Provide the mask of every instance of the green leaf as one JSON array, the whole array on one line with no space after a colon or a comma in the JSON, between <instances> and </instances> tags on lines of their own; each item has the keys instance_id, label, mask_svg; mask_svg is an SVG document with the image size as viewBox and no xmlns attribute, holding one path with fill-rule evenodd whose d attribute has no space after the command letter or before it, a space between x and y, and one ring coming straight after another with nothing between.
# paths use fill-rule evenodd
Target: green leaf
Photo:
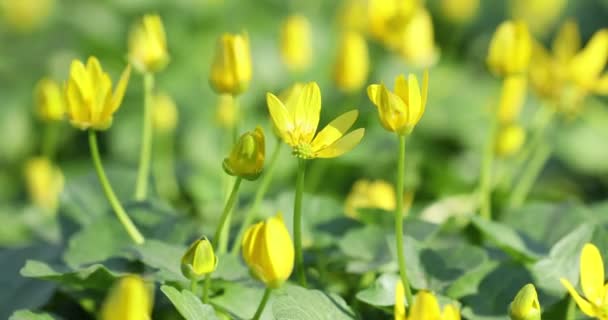
<instances>
[{"instance_id":1,"label":"green leaf","mask_svg":"<svg viewBox=\"0 0 608 320\"><path fill-rule=\"evenodd\" d=\"M357 293L356 298L371 305L383 307L395 305L395 292L396 284L400 279L399 275L391 273L386 273L377 278L372 286Z\"/></svg>"},{"instance_id":2,"label":"green leaf","mask_svg":"<svg viewBox=\"0 0 608 320\"><path fill-rule=\"evenodd\" d=\"M221 289L220 294L211 298L211 301L214 306L229 314L236 319L251 319L255 314L257 307L263 296L264 292L264 288L257 282L242 282L214 281L213 284ZM272 302L278 291L277 289L272 294L268 303L261 317L262 320L273 320L271 309Z\"/></svg>"},{"instance_id":3,"label":"green leaf","mask_svg":"<svg viewBox=\"0 0 608 320\"><path fill-rule=\"evenodd\" d=\"M475 215L472 219L473 225L477 228L494 243L504 251L516 259L524 261L536 261L541 255L541 253L534 251L525 240L518 232L506 225L483 218Z\"/></svg>"},{"instance_id":4,"label":"green leaf","mask_svg":"<svg viewBox=\"0 0 608 320\"><path fill-rule=\"evenodd\" d=\"M329 294L316 290L310 290L300 287L292 285L287 285L284 291L277 294L272 305L272 311L276 320L335 320L358 319L354 313L342 298L333 294Z\"/></svg>"},{"instance_id":5,"label":"green leaf","mask_svg":"<svg viewBox=\"0 0 608 320\"><path fill-rule=\"evenodd\" d=\"M454 299L458 299L468 295L473 295L479 293L478 289L483 279L493 270L498 266L499 262L492 260L487 260L482 264L471 270L465 273L457 279L452 282L446 289L446 295Z\"/></svg>"},{"instance_id":6,"label":"green leaf","mask_svg":"<svg viewBox=\"0 0 608 320\"><path fill-rule=\"evenodd\" d=\"M64 286L80 289L85 288L89 289L106 290L121 274L111 271L101 264L97 264L78 269L71 269L67 267L53 267L43 262L39 261L28 260L20 272L23 277L41 279L56 282Z\"/></svg>"},{"instance_id":7,"label":"green leaf","mask_svg":"<svg viewBox=\"0 0 608 320\"><path fill-rule=\"evenodd\" d=\"M173 287L165 285L161 287L161 291L165 294L182 316L187 320L219 320L212 306L203 304L201 300L190 291L186 290L179 291Z\"/></svg>"},{"instance_id":8,"label":"green leaf","mask_svg":"<svg viewBox=\"0 0 608 320\"><path fill-rule=\"evenodd\" d=\"M181 273L181 259L187 248L184 246L180 246L167 243L153 239L149 239L142 245L134 247L135 251L137 251L142 262L147 265L154 268L159 269L157 273L157 278L162 281L189 282Z\"/></svg>"},{"instance_id":9,"label":"green leaf","mask_svg":"<svg viewBox=\"0 0 608 320\"><path fill-rule=\"evenodd\" d=\"M54 320L58 319L47 313L35 313L31 311L27 310L19 310L14 313L13 313L9 319L10 320Z\"/></svg>"},{"instance_id":10,"label":"green leaf","mask_svg":"<svg viewBox=\"0 0 608 320\"><path fill-rule=\"evenodd\" d=\"M352 230L346 233L346 235L339 240L338 245L341 251L350 259L347 263L346 270L353 273L364 273L372 270L389 272L396 270L396 265L391 254L385 230L377 226L369 225L362 228Z\"/></svg>"}]
</instances>

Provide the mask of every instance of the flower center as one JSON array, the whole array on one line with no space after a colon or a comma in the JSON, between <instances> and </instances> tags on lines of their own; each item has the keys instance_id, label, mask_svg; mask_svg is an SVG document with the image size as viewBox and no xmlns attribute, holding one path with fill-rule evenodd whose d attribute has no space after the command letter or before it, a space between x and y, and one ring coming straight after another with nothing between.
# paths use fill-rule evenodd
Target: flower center
<instances>
[{"instance_id":1,"label":"flower center","mask_svg":"<svg viewBox=\"0 0 608 320\"><path fill-rule=\"evenodd\" d=\"M311 159L314 157L312 148L310 144L306 143L302 144L300 144L294 147L292 154L297 157L303 159Z\"/></svg>"}]
</instances>

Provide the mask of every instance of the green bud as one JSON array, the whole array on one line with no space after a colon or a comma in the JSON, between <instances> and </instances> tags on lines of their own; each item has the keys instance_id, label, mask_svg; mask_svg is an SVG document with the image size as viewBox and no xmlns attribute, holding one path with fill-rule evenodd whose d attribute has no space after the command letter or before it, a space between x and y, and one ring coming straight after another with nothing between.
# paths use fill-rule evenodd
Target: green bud
<instances>
[{"instance_id":1,"label":"green bud","mask_svg":"<svg viewBox=\"0 0 608 320\"><path fill-rule=\"evenodd\" d=\"M541 320L541 310L536 290L533 284L527 284L520 290L514 299L511 303L509 309L509 315L512 320Z\"/></svg>"},{"instance_id":2,"label":"green bud","mask_svg":"<svg viewBox=\"0 0 608 320\"><path fill-rule=\"evenodd\" d=\"M213 247L209 240L205 237L203 237L192 244L181 259L181 271L184 276L189 279L199 279L212 272L216 269L218 260L214 252Z\"/></svg>"},{"instance_id":3,"label":"green bud","mask_svg":"<svg viewBox=\"0 0 608 320\"><path fill-rule=\"evenodd\" d=\"M228 157L224 159L223 166L224 169L229 175L236 176L250 180L254 180L257 179L263 170L265 158L265 142L264 133L261 127L257 127L254 131L248 132L242 135L239 139Z\"/></svg>"}]
</instances>

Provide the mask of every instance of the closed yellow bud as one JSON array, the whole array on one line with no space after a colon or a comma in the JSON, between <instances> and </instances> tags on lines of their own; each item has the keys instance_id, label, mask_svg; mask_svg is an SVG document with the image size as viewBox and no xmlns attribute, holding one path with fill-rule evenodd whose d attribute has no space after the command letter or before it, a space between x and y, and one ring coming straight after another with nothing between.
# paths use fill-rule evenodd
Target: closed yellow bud
<instances>
[{"instance_id":1,"label":"closed yellow bud","mask_svg":"<svg viewBox=\"0 0 608 320\"><path fill-rule=\"evenodd\" d=\"M401 280L398 280L397 283L395 290L395 296L394 315L394 319L397 320L406 320L405 297L405 289Z\"/></svg>"},{"instance_id":2,"label":"closed yellow bud","mask_svg":"<svg viewBox=\"0 0 608 320\"><path fill-rule=\"evenodd\" d=\"M413 302L410 307L409 315L406 320L416 320L437 319L441 319L441 313L440 306L437 299L434 294L429 291L421 290L416 295Z\"/></svg>"},{"instance_id":3,"label":"closed yellow bud","mask_svg":"<svg viewBox=\"0 0 608 320\"><path fill-rule=\"evenodd\" d=\"M59 204L59 197L63 190L64 186L64 177L60 169L57 167L46 158L35 158L28 161L25 166L25 180L28 193L31 200L35 205L50 214L55 214Z\"/></svg>"},{"instance_id":4,"label":"closed yellow bud","mask_svg":"<svg viewBox=\"0 0 608 320\"><path fill-rule=\"evenodd\" d=\"M536 290L533 284L527 284L519 291L514 299L511 303L509 307L509 315L512 320L541 320L541 310Z\"/></svg>"},{"instance_id":5,"label":"closed yellow bud","mask_svg":"<svg viewBox=\"0 0 608 320\"><path fill-rule=\"evenodd\" d=\"M241 93L247 89L252 76L252 63L248 36L245 34L224 34L219 38L211 68L210 81L212 88L218 93L223 93L235 95Z\"/></svg>"},{"instance_id":6,"label":"closed yellow bud","mask_svg":"<svg viewBox=\"0 0 608 320\"><path fill-rule=\"evenodd\" d=\"M517 153L521 148L525 142L526 134L525 130L519 125L513 124L500 128L496 138L495 147L495 152L498 156L507 157L511 156Z\"/></svg>"},{"instance_id":7,"label":"closed yellow bud","mask_svg":"<svg viewBox=\"0 0 608 320\"><path fill-rule=\"evenodd\" d=\"M154 128L161 132L170 132L174 131L177 125L178 121L178 112L177 107L175 103L171 97L167 94L158 94L153 97L153 122Z\"/></svg>"},{"instance_id":8,"label":"closed yellow bud","mask_svg":"<svg viewBox=\"0 0 608 320\"><path fill-rule=\"evenodd\" d=\"M310 23L306 17L298 15L294 15L287 18L282 27L280 43L281 47L281 55L283 62L292 71L300 71L307 68L311 64L312 50L312 29Z\"/></svg>"},{"instance_id":9,"label":"closed yellow bud","mask_svg":"<svg viewBox=\"0 0 608 320\"><path fill-rule=\"evenodd\" d=\"M284 223L280 213L275 216L249 227L246 232L242 242L243 258L255 276L269 287L274 288L280 287L289 277L293 271L294 263L294 249L292 241L288 231Z\"/></svg>"},{"instance_id":10,"label":"closed yellow bud","mask_svg":"<svg viewBox=\"0 0 608 320\"><path fill-rule=\"evenodd\" d=\"M139 23L132 28L129 38L129 59L137 71L144 72L155 72L160 71L165 68L169 61L169 55L167 50L166 37L163 24L159 15L145 15Z\"/></svg>"},{"instance_id":11,"label":"closed yellow bud","mask_svg":"<svg viewBox=\"0 0 608 320\"><path fill-rule=\"evenodd\" d=\"M373 84L369 86L367 91L369 98L378 110L380 121L383 127L390 132L394 132L400 135L410 134L424 113L426 105L428 90L428 72L424 71L422 89L420 89L417 78L414 74L409 74L407 81L404 75L400 75L396 78L394 92L390 92L383 84Z\"/></svg>"},{"instance_id":12,"label":"closed yellow bud","mask_svg":"<svg viewBox=\"0 0 608 320\"><path fill-rule=\"evenodd\" d=\"M90 57L87 62L86 67L79 60L74 60L71 65L69 78L65 87L65 93L68 116L72 125L82 130L90 129L99 130L104 130L110 127L112 123L113 115L120 106L126 90L130 74L130 66L126 67L121 76L113 93L112 90L112 82L108 74L102 70L100 63L95 57Z\"/></svg>"},{"instance_id":13,"label":"closed yellow bud","mask_svg":"<svg viewBox=\"0 0 608 320\"><path fill-rule=\"evenodd\" d=\"M8 26L18 32L25 33L29 33L34 31L44 24L52 12L55 6L55 0L0 0L0 14L3 14L3 20L7 22Z\"/></svg>"},{"instance_id":14,"label":"closed yellow bud","mask_svg":"<svg viewBox=\"0 0 608 320\"><path fill-rule=\"evenodd\" d=\"M532 39L527 26L523 21L506 21L499 25L490 42L489 50L487 59L487 63L491 71L498 76L505 76L514 74L525 73L527 70L532 52Z\"/></svg>"},{"instance_id":15,"label":"closed yellow bud","mask_svg":"<svg viewBox=\"0 0 608 320\"><path fill-rule=\"evenodd\" d=\"M501 124L509 124L515 122L519 115L525 102L527 87L527 78L522 75L513 75L505 78L503 82L501 96L498 111L498 118Z\"/></svg>"},{"instance_id":16,"label":"closed yellow bud","mask_svg":"<svg viewBox=\"0 0 608 320\"><path fill-rule=\"evenodd\" d=\"M234 127L238 119L238 115L236 103L233 96L226 94L219 94L218 98L216 114L216 121L221 127L230 129Z\"/></svg>"},{"instance_id":17,"label":"closed yellow bud","mask_svg":"<svg viewBox=\"0 0 608 320\"><path fill-rule=\"evenodd\" d=\"M65 103L63 94L59 84L51 79L43 78L37 84L35 92L35 97L37 108L37 113L40 118L45 121L59 121L63 119L65 112Z\"/></svg>"},{"instance_id":18,"label":"closed yellow bud","mask_svg":"<svg viewBox=\"0 0 608 320\"><path fill-rule=\"evenodd\" d=\"M152 306L152 292L141 277L134 275L130 275L124 277L117 282L110 291L102 307L100 316L101 320L150 320L150 313Z\"/></svg>"},{"instance_id":19,"label":"closed yellow bud","mask_svg":"<svg viewBox=\"0 0 608 320\"><path fill-rule=\"evenodd\" d=\"M455 23L462 24L470 21L476 15L479 8L480 2L479 0L441 0L440 5L441 12L446 18Z\"/></svg>"},{"instance_id":20,"label":"closed yellow bud","mask_svg":"<svg viewBox=\"0 0 608 320\"><path fill-rule=\"evenodd\" d=\"M430 13L425 8L419 8L415 13L399 34L394 44L401 55L407 63L413 66L421 68L427 67L435 63L438 59L439 54L434 41L434 29Z\"/></svg>"},{"instance_id":21,"label":"closed yellow bud","mask_svg":"<svg viewBox=\"0 0 608 320\"><path fill-rule=\"evenodd\" d=\"M450 304L445 306L442 313L441 320L461 320L461 316L458 307L453 304Z\"/></svg>"},{"instance_id":22,"label":"closed yellow bud","mask_svg":"<svg viewBox=\"0 0 608 320\"><path fill-rule=\"evenodd\" d=\"M236 176L250 180L256 180L262 172L264 167L265 155L265 139L263 130L261 127L257 127L254 131L248 132L244 134L240 137L230 153L229 157L224 159L223 166L224 169L229 175Z\"/></svg>"},{"instance_id":23,"label":"closed yellow bud","mask_svg":"<svg viewBox=\"0 0 608 320\"><path fill-rule=\"evenodd\" d=\"M211 242L205 237L203 237L192 244L181 259L181 271L184 276L189 279L198 279L210 273L214 272L217 266L218 259L214 252Z\"/></svg>"},{"instance_id":24,"label":"closed yellow bud","mask_svg":"<svg viewBox=\"0 0 608 320\"><path fill-rule=\"evenodd\" d=\"M369 70L369 57L367 44L365 38L359 33L352 31L346 31L341 37L339 45L337 58L334 69L334 79L337 87L346 92L353 92L361 89L365 84Z\"/></svg>"}]
</instances>

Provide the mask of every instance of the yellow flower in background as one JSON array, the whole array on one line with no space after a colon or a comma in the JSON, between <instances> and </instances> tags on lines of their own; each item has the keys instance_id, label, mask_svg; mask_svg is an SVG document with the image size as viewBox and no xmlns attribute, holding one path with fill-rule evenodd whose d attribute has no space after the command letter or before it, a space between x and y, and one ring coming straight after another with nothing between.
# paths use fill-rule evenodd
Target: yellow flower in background
<instances>
[{"instance_id":1,"label":"yellow flower in background","mask_svg":"<svg viewBox=\"0 0 608 320\"><path fill-rule=\"evenodd\" d=\"M169 61L169 55L167 49L166 37L164 27L161 19L159 15L145 15L140 22L132 28L129 37L129 59L137 71L144 72L158 72L165 68Z\"/></svg>"},{"instance_id":2,"label":"yellow flower in background","mask_svg":"<svg viewBox=\"0 0 608 320\"><path fill-rule=\"evenodd\" d=\"M147 320L151 319L150 314L153 303L152 292L141 277L134 275L129 275L122 278L113 286L105 300L101 310L100 316L101 320Z\"/></svg>"},{"instance_id":3,"label":"yellow flower in background","mask_svg":"<svg viewBox=\"0 0 608 320\"><path fill-rule=\"evenodd\" d=\"M394 43L397 50L407 63L415 67L422 68L433 65L438 59L439 55L438 50L435 45L434 34L434 29L430 13L425 8L419 8L404 27L401 32L397 34Z\"/></svg>"},{"instance_id":4,"label":"yellow flower in background","mask_svg":"<svg viewBox=\"0 0 608 320\"><path fill-rule=\"evenodd\" d=\"M67 106L67 113L71 123L73 126L82 130L90 129L99 130L104 130L110 127L112 123L113 115L120 106L126 90L130 74L130 66L126 67L121 76L114 91L112 93L112 82L108 74L103 71L98 59L94 57L90 57L87 62L86 66L80 61L76 60L72 61L69 78L65 87L65 94Z\"/></svg>"},{"instance_id":5,"label":"yellow flower in background","mask_svg":"<svg viewBox=\"0 0 608 320\"><path fill-rule=\"evenodd\" d=\"M487 60L488 67L493 73L499 76L504 76L525 73L529 64L532 52L532 44L533 40L525 23L521 21L506 21L499 25L490 42Z\"/></svg>"},{"instance_id":6,"label":"yellow flower in background","mask_svg":"<svg viewBox=\"0 0 608 320\"><path fill-rule=\"evenodd\" d=\"M183 256L181 260L181 271L184 276L189 279L198 279L215 271L218 263L218 259L214 252L211 242L205 237L199 239L192 244Z\"/></svg>"},{"instance_id":7,"label":"yellow flower in background","mask_svg":"<svg viewBox=\"0 0 608 320\"><path fill-rule=\"evenodd\" d=\"M586 91L597 92L603 94L608 94L608 86L605 85L608 80L608 74L602 74L608 59L608 29L603 29L596 32L584 48L571 59L569 67L569 72L571 80L580 88Z\"/></svg>"},{"instance_id":8,"label":"yellow flower in background","mask_svg":"<svg viewBox=\"0 0 608 320\"><path fill-rule=\"evenodd\" d=\"M29 33L34 31L44 24L52 13L56 4L54 0L0 0L0 14L4 15L2 20L6 21L9 27L20 33Z\"/></svg>"},{"instance_id":9,"label":"yellow flower in background","mask_svg":"<svg viewBox=\"0 0 608 320\"><path fill-rule=\"evenodd\" d=\"M224 159L223 164L223 168L229 175L236 176L250 180L254 180L258 178L264 169L265 153L265 139L263 130L261 127L257 127L254 131L247 132L240 137L230 153L229 157Z\"/></svg>"},{"instance_id":10,"label":"yellow flower in background","mask_svg":"<svg viewBox=\"0 0 608 320\"><path fill-rule=\"evenodd\" d=\"M440 10L443 16L454 23L461 24L471 21L477 14L480 4L480 0L441 0L440 5Z\"/></svg>"},{"instance_id":11,"label":"yellow flower in background","mask_svg":"<svg viewBox=\"0 0 608 320\"><path fill-rule=\"evenodd\" d=\"M510 0L509 2L511 14L514 19L523 20L528 24L532 33L541 35L545 34L560 17L568 2L567 0Z\"/></svg>"},{"instance_id":12,"label":"yellow flower in background","mask_svg":"<svg viewBox=\"0 0 608 320\"><path fill-rule=\"evenodd\" d=\"M358 180L355 183L351 191L348 195L345 202L345 211L347 215L353 218L358 216L357 209L381 209L385 211L394 211L396 207L396 193L393 185L385 181L381 180L372 181L366 180Z\"/></svg>"},{"instance_id":13,"label":"yellow flower in background","mask_svg":"<svg viewBox=\"0 0 608 320\"><path fill-rule=\"evenodd\" d=\"M438 300L434 294L426 290L422 290L417 293L409 309L409 316L406 315L404 303L404 288L402 282L398 280L396 288L396 298L394 312L394 320L460 320L461 318L458 308L454 305L450 304L446 305L442 313Z\"/></svg>"},{"instance_id":14,"label":"yellow flower in background","mask_svg":"<svg viewBox=\"0 0 608 320\"><path fill-rule=\"evenodd\" d=\"M582 312L588 316L604 320L608 318L608 295L604 281L604 267L602 258L599 249L591 243L587 243L583 247L580 258L580 285L582 289L583 296L581 296L567 279L561 277L560 281L570 294Z\"/></svg>"},{"instance_id":15,"label":"yellow flower in background","mask_svg":"<svg viewBox=\"0 0 608 320\"><path fill-rule=\"evenodd\" d=\"M63 120L65 112L65 104L62 90L57 82L47 78L42 78L36 86L35 93L36 108L38 116L45 121L58 121Z\"/></svg>"},{"instance_id":16,"label":"yellow flower in background","mask_svg":"<svg viewBox=\"0 0 608 320\"><path fill-rule=\"evenodd\" d=\"M334 68L334 81L338 88L345 92L353 92L359 90L364 86L368 76L369 70L369 58L368 47L365 38L359 33L352 31L347 31L342 34L338 47L338 52Z\"/></svg>"},{"instance_id":17,"label":"yellow flower in background","mask_svg":"<svg viewBox=\"0 0 608 320\"><path fill-rule=\"evenodd\" d=\"M515 124L509 124L511 125L504 126L500 128L497 134L495 144L495 153L499 156L504 157L508 157L517 154L521 149L525 141L526 137L526 132L524 128L519 125Z\"/></svg>"},{"instance_id":18,"label":"yellow flower in background","mask_svg":"<svg viewBox=\"0 0 608 320\"><path fill-rule=\"evenodd\" d=\"M552 48L555 58L559 63L568 64L581 48L581 39L578 24L573 19L567 19L559 29L552 43Z\"/></svg>"},{"instance_id":19,"label":"yellow flower in background","mask_svg":"<svg viewBox=\"0 0 608 320\"><path fill-rule=\"evenodd\" d=\"M298 94L288 101L282 101L271 93L267 93L267 104L273 122L282 140L293 148L294 155L304 159L337 157L353 149L362 140L365 130L361 128L345 134L352 126L358 117L358 110L352 110L339 116L317 133L321 109L321 95L319 87L316 82L311 82L304 85Z\"/></svg>"},{"instance_id":20,"label":"yellow flower in background","mask_svg":"<svg viewBox=\"0 0 608 320\"><path fill-rule=\"evenodd\" d=\"M218 97L217 107L215 116L216 122L221 127L230 129L234 127L238 119L237 108L233 96L229 94L219 94Z\"/></svg>"},{"instance_id":21,"label":"yellow flower in background","mask_svg":"<svg viewBox=\"0 0 608 320\"><path fill-rule=\"evenodd\" d=\"M408 22L420 6L420 0L368 0L368 6L367 10L368 14L368 25L369 33L376 39L387 44L389 44L395 33L399 34L404 26L404 24Z\"/></svg>"},{"instance_id":22,"label":"yellow flower in background","mask_svg":"<svg viewBox=\"0 0 608 320\"><path fill-rule=\"evenodd\" d=\"M502 85L501 95L498 110L498 119L501 124L509 124L515 122L519 116L526 99L527 85L527 78L522 75L510 75L505 78Z\"/></svg>"},{"instance_id":23,"label":"yellow flower in background","mask_svg":"<svg viewBox=\"0 0 608 320\"><path fill-rule=\"evenodd\" d=\"M280 43L281 47L281 56L284 64L292 71L301 71L309 67L312 60L312 53L313 49L312 38L312 28L310 22L306 17L299 15L293 15L288 17L281 27L281 39Z\"/></svg>"},{"instance_id":24,"label":"yellow flower in background","mask_svg":"<svg viewBox=\"0 0 608 320\"><path fill-rule=\"evenodd\" d=\"M166 133L174 131L177 126L178 122L178 110L176 105L173 99L168 94L163 93L153 96L153 111L152 115L153 123L154 128L160 132Z\"/></svg>"},{"instance_id":25,"label":"yellow flower in background","mask_svg":"<svg viewBox=\"0 0 608 320\"><path fill-rule=\"evenodd\" d=\"M219 38L214 58L211 66L210 81L212 88L218 93L222 93L236 95L241 93L246 90L252 77L252 65L249 41L247 34L230 34L226 33Z\"/></svg>"},{"instance_id":26,"label":"yellow flower in background","mask_svg":"<svg viewBox=\"0 0 608 320\"><path fill-rule=\"evenodd\" d=\"M43 209L50 214L55 214L59 204L59 199L64 187L64 177L59 167L56 166L47 158L40 157L31 159L25 163L25 180L28 194L32 202L38 207Z\"/></svg>"},{"instance_id":27,"label":"yellow flower in background","mask_svg":"<svg viewBox=\"0 0 608 320\"><path fill-rule=\"evenodd\" d=\"M276 216L269 218L264 221L251 226L247 230L242 242L243 258L255 276L267 286L271 288L278 288L287 280L293 271L294 263L294 249L291 237L279 212Z\"/></svg>"},{"instance_id":28,"label":"yellow flower in background","mask_svg":"<svg viewBox=\"0 0 608 320\"><path fill-rule=\"evenodd\" d=\"M346 30L353 31L361 33L365 32L368 25L367 18L368 13L367 10L368 5L366 0L344 0L338 11L338 15L337 19L342 30Z\"/></svg>"},{"instance_id":29,"label":"yellow flower in background","mask_svg":"<svg viewBox=\"0 0 608 320\"><path fill-rule=\"evenodd\" d=\"M541 309L536 290L533 284L527 284L519 291L514 299L511 303L509 307L509 315L512 320L541 320Z\"/></svg>"},{"instance_id":30,"label":"yellow flower in background","mask_svg":"<svg viewBox=\"0 0 608 320\"><path fill-rule=\"evenodd\" d=\"M384 84L373 84L369 86L367 90L369 99L377 107L381 124L386 130L402 135L409 134L420 120L424 113L427 101L428 87L428 72L425 71L423 77L422 90L420 89L416 75L409 73L407 81L404 75L399 75L395 80L395 87L394 92L389 91Z\"/></svg>"}]
</instances>

